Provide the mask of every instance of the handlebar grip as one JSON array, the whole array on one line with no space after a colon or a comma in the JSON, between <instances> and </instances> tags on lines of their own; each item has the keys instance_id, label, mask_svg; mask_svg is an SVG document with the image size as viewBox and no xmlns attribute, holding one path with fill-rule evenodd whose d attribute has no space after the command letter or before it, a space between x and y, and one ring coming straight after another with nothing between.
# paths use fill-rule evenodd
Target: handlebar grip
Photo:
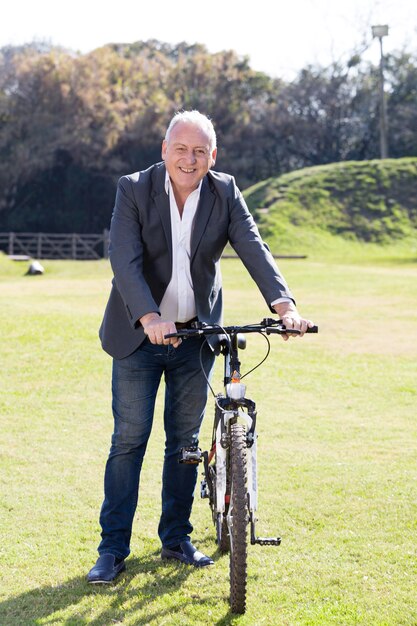
<instances>
[{"instance_id":1,"label":"handlebar grip","mask_svg":"<svg viewBox=\"0 0 417 626\"><path fill-rule=\"evenodd\" d=\"M318 333L318 327L319 326L315 325L310 328L307 328L306 333ZM282 324L282 319L278 320L278 323Z\"/></svg>"},{"instance_id":2,"label":"handlebar grip","mask_svg":"<svg viewBox=\"0 0 417 626\"><path fill-rule=\"evenodd\" d=\"M267 333L286 334L300 334L300 330L290 329L285 329L285 327L279 328L275 328L271 327L267 329ZM307 328L306 333L318 333L318 327L319 326L315 325L314 326Z\"/></svg>"},{"instance_id":3,"label":"handlebar grip","mask_svg":"<svg viewBox=\"0 0 417 626\"><path fill-rule=\"evenodd\" d=\"M165 339L172 338L185 338L190 336L192 337L197 336L202 334L200 330L196 329L186 328L173 333L165 334L164 337Z\"/></svg>"}]
</instances>

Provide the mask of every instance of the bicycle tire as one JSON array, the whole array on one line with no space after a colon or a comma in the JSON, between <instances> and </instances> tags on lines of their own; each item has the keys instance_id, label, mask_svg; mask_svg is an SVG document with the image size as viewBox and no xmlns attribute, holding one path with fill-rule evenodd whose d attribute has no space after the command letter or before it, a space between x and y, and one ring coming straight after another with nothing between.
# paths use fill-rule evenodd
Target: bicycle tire
<instances>
[{"instance_id":1,"label":"bicycle tire","mask_svg":"<svg viewBox=\"0 0 417 626\"><path fill-rule=\"evenodd\" d=\"M244 426L236 423L231 426L230 464L231 494L229 516L231 522L229 530L230 540L230 604L232 612L240 614L244 613L246 609L247 558L248 538L248 529L247 490L246 482L247 478L246 443L246 434Z\"/></svg>"}]
</instances>

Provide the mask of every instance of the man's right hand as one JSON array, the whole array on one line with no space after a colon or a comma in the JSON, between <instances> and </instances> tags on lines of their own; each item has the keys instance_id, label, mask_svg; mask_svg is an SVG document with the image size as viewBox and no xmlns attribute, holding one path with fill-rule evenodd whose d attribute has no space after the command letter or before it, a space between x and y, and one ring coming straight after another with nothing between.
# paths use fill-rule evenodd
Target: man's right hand
<instances>
[{"instance_id":1,"label":"man's right hand","mask_svg":"<svg viewBox=\"0 0 417 626\"><path fill-rule=\"evenodd\" d=\"M173 345L174 348L178 347L181 343L182 339L173 337L166 339L163 337L167 334L178 332L173 321L162 321L158 314L152 312L145 315L139 319L139 321L143 328L146 335L147 335L150 342L155 345Z\"/></svg>"}]
</instances>

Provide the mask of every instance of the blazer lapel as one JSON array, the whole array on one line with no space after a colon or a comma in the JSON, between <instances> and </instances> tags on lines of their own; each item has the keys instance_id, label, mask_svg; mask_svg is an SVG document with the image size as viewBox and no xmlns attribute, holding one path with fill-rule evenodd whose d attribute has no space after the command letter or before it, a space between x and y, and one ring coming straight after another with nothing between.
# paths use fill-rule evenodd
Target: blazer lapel
<instances>
[{"instance_id":1,"label":"blazer lapel","mask_svg":"<svg viewBox=\"0 0 417 626\"><path fill-rule=\"evenodd\" d=\"M203 181L201 189L199 201L195 217L193 231L191 237L191 255L190 262L192 262L202 237L206 229L210 216L212 212L215 200L215 195L211 190L209 186L207 176L206 176Z\"/></svg>"},{"instance_id":2,"label":"blazer lapel","mask_svg":"<svg viewBox=\"0 0 417 626\"><path fill-rule=\"evenodd\" d=\"M153 199L164 231L167 247L170 254L171 266L172 268L172 241L171 222L169 197L165 189L165 177L166 169L164 163L160 166L155 173Z\"/></svg>"}]
</instances>

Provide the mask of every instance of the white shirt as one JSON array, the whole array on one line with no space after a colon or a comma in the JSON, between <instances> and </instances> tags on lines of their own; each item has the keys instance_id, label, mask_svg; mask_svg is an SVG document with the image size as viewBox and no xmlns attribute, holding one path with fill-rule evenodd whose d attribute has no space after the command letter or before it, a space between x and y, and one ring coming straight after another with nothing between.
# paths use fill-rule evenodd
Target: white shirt
<instances>
[{"instance_id":1,"label":"white shirt","mask_svg":"<svg viewBox=\"0 0 417 626\"><path fill-rule=\"evenodd\" d=\"M190 268L191 242L191 236L194 224L195 216L200 196L202 180L197 188L187 197L181 218L169 177L167 172L165 183L165 189L169 196L170 206L172 249L172 273L170 282L166 290L160 305L161 320L168 321L186 322L196 316L196 310L194 292Z\"/></svg>"},{"instance_id":2,"label":"white shirt","mask_svg":"<svg viewBox=\"0 0 417 626\"><path fill-rule=\"evenodd\" d=\"M172 240L172 273L171 278L160 305L161 321L186 322L196 316L196 310L194 292L190 268L191 238L197 208L200 196L202 180L196 190L191 193L186 200L181 218L171 184L168 172L166 172L165 189L170 201L171 234ZM271 303L273 305L282 302L292 302L289 297L281 297Z\"/></svg>"}]
</instances>

